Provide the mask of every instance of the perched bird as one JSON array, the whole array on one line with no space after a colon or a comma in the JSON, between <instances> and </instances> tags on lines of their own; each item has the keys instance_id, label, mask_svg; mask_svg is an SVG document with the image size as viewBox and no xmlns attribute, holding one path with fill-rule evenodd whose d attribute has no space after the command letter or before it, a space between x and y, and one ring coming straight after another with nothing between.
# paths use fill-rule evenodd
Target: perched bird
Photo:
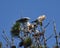
<instances>
[{"instance_id":1,"label":"perched bird","mask_svg":"<svg viewBox=\"0 0 60 48\"><path fill-rule=\"evenodd\" d=\"M44 15L39 16L35 21L32 22L34 22L41 25L42 27L42 22L45 20L46 16Z\"/></svg>"},{"instance_id":2,"label":"perched bird","mask_svg":"<svg viewBox=\"0 0 60 48\"><path fill-rule=\"evenodd\" d=\"M24 32L29 32L29 28L30 24L29 19L31 18L27 17L24 17L20 19L15 22L20 22L21 24L21 30Z\"/></svg>"}]
</instances>

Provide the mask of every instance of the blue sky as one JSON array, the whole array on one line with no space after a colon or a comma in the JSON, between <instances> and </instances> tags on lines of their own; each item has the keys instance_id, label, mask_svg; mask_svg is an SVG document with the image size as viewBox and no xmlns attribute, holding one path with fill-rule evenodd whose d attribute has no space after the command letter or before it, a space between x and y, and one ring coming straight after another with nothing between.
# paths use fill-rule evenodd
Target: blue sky
<instances>
[{"instance_id":1,"label":"blue sky","mask_svg":"<svg viewBox=\"0 0 60 48\"><path fill-rule=\"evenodd\" d=\"M31 18L30 21L34 20L39 16L45 14L46 16L46 20L44 21L44 25L46 25L48 21L49 23L50 19L52 21L54 16L56 23L57 27L56 25L57 31L58 32L60 32L60 20L59 22L60 18L60 0L0 0L0 35L1 37L2 31L4 28L7 34L7 36L11 37L9 35L11 34L9 33L12 26L15 22L17 19L21 18L22 15L22 17L26 17L26 16ZM53 33L53 24L51 23L47 28L46 33L48 38L48 34L49 35ZM52 38L48 41L46 42L50 45L48 46L52 46L53 45L55 41L54 42L54 38ZM0 42L1 41L6 42L3 40L4 39L0 37Z\"/></svg>"}]
</instances>

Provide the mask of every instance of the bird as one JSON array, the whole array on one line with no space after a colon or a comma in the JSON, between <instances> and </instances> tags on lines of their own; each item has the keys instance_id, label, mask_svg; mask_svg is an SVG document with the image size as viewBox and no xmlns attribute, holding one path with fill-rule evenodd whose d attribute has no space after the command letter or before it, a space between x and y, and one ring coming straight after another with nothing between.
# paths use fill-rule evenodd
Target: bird
<instances>
[{"instance_id":1,"label":"bird","mask_svg":"<svg viewBox=\"0 0 60 48\"><path fill-rule=\"evenodd\" d=\"M46 16L44 15L39 16L36 20L32 21L33 22L37 24L38 25L39 23L41 27L42 26L42 22L45 20Z\"/></svg>"}]
</instances>

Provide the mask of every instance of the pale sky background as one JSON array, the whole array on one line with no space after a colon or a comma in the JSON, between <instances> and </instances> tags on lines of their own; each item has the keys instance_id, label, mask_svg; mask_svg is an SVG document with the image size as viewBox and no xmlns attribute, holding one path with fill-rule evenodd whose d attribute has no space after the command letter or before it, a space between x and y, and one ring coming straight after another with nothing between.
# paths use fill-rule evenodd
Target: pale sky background
<instances>
[{"instance_id":1,"label":"pale sky background","mask_svg":"<svg viewBox=\"0 0 60 48\"><path fill-rule=\"evenodd\" d=\"M21 16L24 17L30 17L31 18L30 21L31 21L35 20L38 16L42 15L46 15L46 20L44 21L44 25L48 24L46 23L50 21L51 21L51 24L47 27L46 32L46 37L47 37L53 33L53 25L52 23L53 19L54 16L56 23L57 32L60 32L60 0L0 0L0 41L2 41L4 45L6 42L5 41L1 36L3 30L4 28L6 32L8 37L10 38L10 33L9 33L13 24L14 24L17 19L21 18ZM50 47L54 45L55 45L55 43L54 36L49 40L47 41L47 45ZM16 41L17 43L17 40ZM16 43L15 42L15 44L16 44Z\"/></svg>"}]
</instances>

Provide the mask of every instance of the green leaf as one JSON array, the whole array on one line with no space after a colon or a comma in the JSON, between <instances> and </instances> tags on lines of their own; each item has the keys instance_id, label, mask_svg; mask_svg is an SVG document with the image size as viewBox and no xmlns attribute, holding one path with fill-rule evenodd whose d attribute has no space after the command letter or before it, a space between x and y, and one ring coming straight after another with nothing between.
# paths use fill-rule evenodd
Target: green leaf
<instances>
[{"instance_id":1,"label":"green leaf","mask_svg":"<svg viewBox=\"0 0 60 48\"><path fill-rule=\"evenodd\" d=\"M18 22L16 22L13 26L11 30L12 37L13 36L18 36L20 32L20 23Z\"/></svg>"}]
</instances>

